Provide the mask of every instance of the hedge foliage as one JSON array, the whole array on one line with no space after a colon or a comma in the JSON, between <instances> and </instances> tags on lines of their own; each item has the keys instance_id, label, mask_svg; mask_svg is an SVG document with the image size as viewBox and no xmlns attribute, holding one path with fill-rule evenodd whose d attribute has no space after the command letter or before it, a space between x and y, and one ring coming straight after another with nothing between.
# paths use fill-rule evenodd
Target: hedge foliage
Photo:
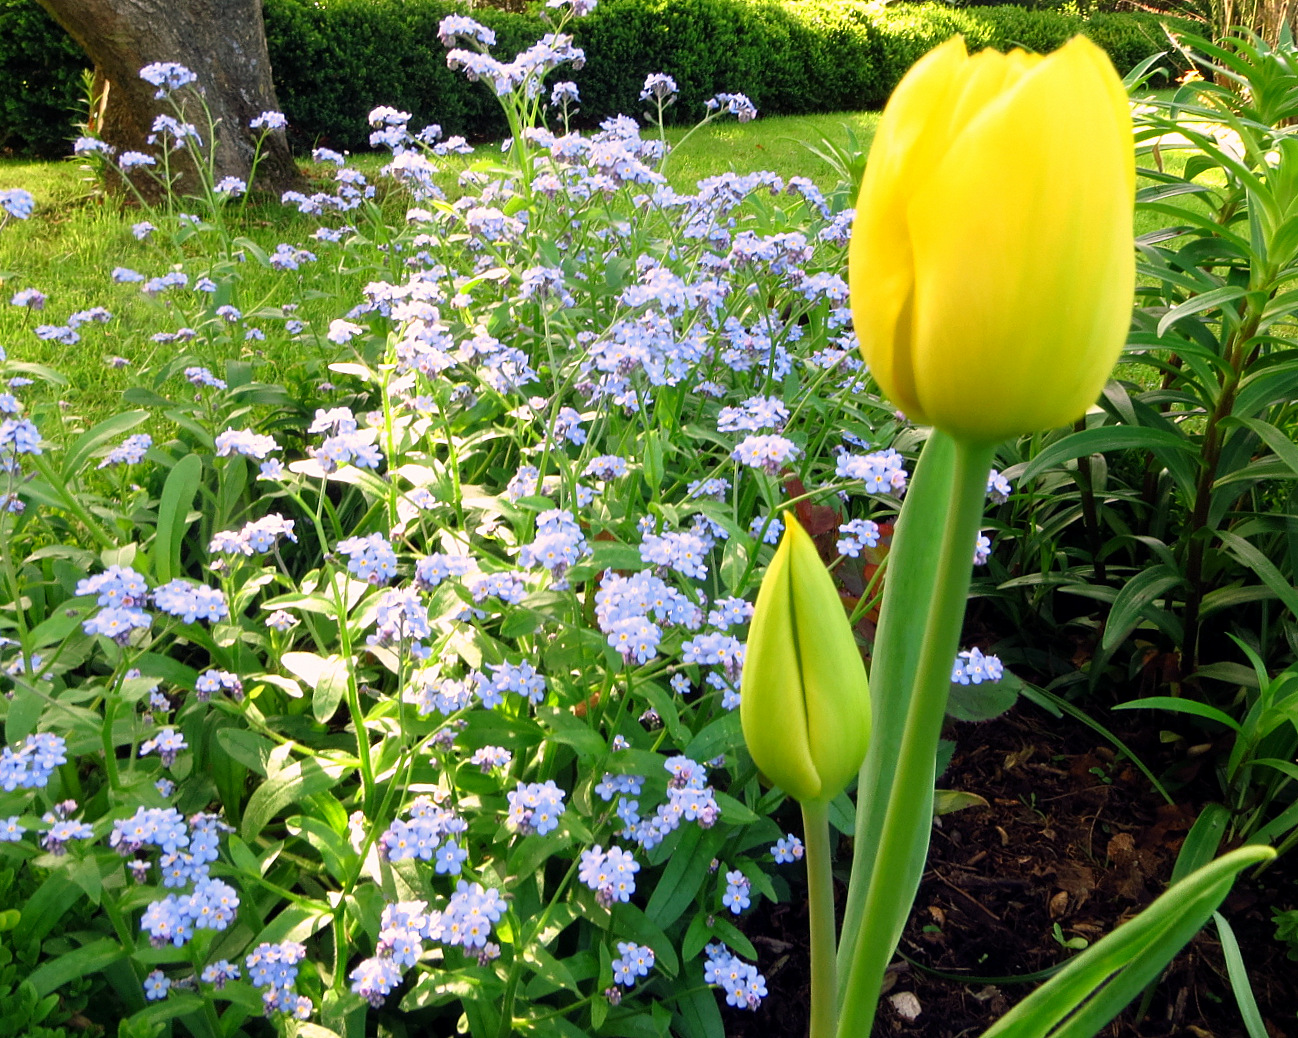
<instances>
[{"instance_id":1,"label":"hedge foliage","mask_svg":"<svg viewBox=\"0 0 1298 1038\"><path fill-rule=\"evenodd\" d=\"M87 61L81 50L34 0L0 0L0 155L7 150L26 151L41 154L67 154L70 150L67 139L83 94L82 73Z\"/></svg>"},{"instance_id":2,"label":"hedge foliage","mask_svg":"<svg viewBox=\"0 0 1298 1038\"><path fill-rule=\"evenodd\" d=\"M696 120L706 99L721 91L746 93L766 115L878 108L904 72L924 52L955 33L963 33L972 48L1051 50L1081 31L1107 50L1122 73L1166 45L1159 17L1137 13L1100 13L1087 18L1042 6L950 6L930 3L888 5L862 0L604 0L591 16L576 23L578 42L588 54L585 68L569 75L579 84L583 119L591 122L618 112L636 115L645 108L638 95L645 76L654 71L672 74L681 89L673 114L681 120ZM367 148L366 114L373 105L388 104L413 113L415 126L436 121L446 133L480 138L505 134L504 121L488 86L447 70L436 27L443 16L465 8L447 0L265 0L267 35L279 98L299 147L320 143L353 150ZM0 146L49 154L66 153L70 126L65 112L76 102L82 57L33 0L0 0ZM509 58L545 31L539 16L479 7L473 16L497 31L496 56Z\"/></svg>"}]
</instances>

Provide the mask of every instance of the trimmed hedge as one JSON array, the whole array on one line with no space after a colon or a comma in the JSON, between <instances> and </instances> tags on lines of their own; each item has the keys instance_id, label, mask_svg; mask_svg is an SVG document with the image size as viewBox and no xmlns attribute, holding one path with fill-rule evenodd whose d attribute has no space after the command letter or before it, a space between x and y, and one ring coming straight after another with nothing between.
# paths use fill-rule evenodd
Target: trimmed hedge
<instances>
[{"instance_id":1,"label":"trimmed hedge","mask_svg":"<svg viewBox=\"0 0 1298 1038\"><path fill-rule=\"evenodd\" d=\"M0 0L0 153L9 150L48 155L69 153L73 122L83 95L82 74L87 60L81 50L34 0Z\"/></svg>"},{"instance_id":2,"label":"trimmed hedge","mask_svg":"<svg viewBox=\"0 0 1298 1038\"><path fill-rule=\"evenodd\" d=\"M574 23L588 62L581 71L560 69L553 78L572 78L580 86L582 118L590 122L621 112L637 116L645 107L638 97L645 75L655 71L673 75L681 91L670 113L684 122L700 117L703 102L720 91L746 93L764 114L790 114L880 107L907 68L924 52L956 33L963 33L972 48L1051 50L1081 31L1098 42L1123 73L1153 52L1166 49L1158 16L1133 13L1096 14L1089 19L1040 6L953 7L940 4L881 5L867 0L604 0L591 16ZM448 70L436 30L441 18L464 7L449 0L264 0L267 35L279 98L298 148L318 143L357 151L369 146L365 115L377 103L413 112L415 126L438 122L446 133L478 138L505 135L506 126L490 87ZM74 103L82 58L33 0L0 0L0 111L7 117L0 129L0 146L49 154L66 153L70 121L52 116ZM498 34L497 56L506 58L535 41L545 27L538 16L479 8L472 14Z\"/></svg>"}]
</instances>

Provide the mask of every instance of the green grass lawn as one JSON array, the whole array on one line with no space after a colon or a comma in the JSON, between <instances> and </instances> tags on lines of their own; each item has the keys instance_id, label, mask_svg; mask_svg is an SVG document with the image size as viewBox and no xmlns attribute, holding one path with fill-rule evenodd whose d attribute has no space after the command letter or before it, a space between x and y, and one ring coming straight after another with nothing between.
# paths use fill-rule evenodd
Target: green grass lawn
<instances>
[{"instance_id":1,"label":"green grass lawn","mask_svg":"<svg viewBox=\"0 0 1298 1038\"><path fill-rule=\"evenodd\" d=\"M143 215L133 206L102 196L84 163L71 158L62 162L0 159L0 188L23 187L35 194L38 210L31 221L11 221L0 235L0 292L6 299L17 289L34 285L51 296L47 316L0 305L0 339L16 359L57 368L71 380L64 396L89 414L111 413L131 379L130 370L110 368L105 359L121 355L137 368L158 359L161 349L148 336L169 324L157 311L169 304L144 297L136 285L110 283L108 273L121 265L153 275L184 259L183 250L135 241L129 226ZM761 118L746 124L720 119L693 133L679 127L667 130L667 139L674 147L665 169L669 182L679 191L691 191L699 180L726 172L773 171L785 179L806 175L841 204L850 204L852 190L841 171L816 154L863 155L873 137L880 113L852 112L813 116ZM318 221L274 203L251 205L231 230L272 251L279 242L306 243ZM120 318L95 337L95 346L69 347L35 338L29 328L46 320L61 322L70 312L98 305L108 306ZM301 349L301 343L272 336L266 343L230 343L231 355L268 358L275 367ZM444 159L440 185L453 197L459 193L458 177L472 163L492 163L498 153L495 145L480 145L474 155ZM242 300L282 294L281 276L249 263L241 290ZM322 327L339 315L332 294L301 291L299 316ZM387 160L385 152L355 156L351 163L373 179ZM1136 230L1139 235L1167 222L1165 217L1140 212ZM1180 169L1185 154L1171 150L1163 155L1165 168ZM352 275L355 285L343 297L356 297L368 276ZM1177 204L1203 206L1194 196L1183 196ZM304 280L322 276L319 267L304 273ZM405 207L405 196L397 193L390 204ZM320 175L331 167L305 167ZM332 278L348 278L347 272L334 271ZM321 343L322 356L333 348ZM1152 165L1146 155L1137 164Z\"/></svg>"},{"instance_id":2,"label":"green grass lawn","mask_svg":"<svg viewBox=\"0 0 1298 1038\"><path fill-rule=\"evenodd\" d=\"M129 227L144 216L135 206L101 195L83 161L71 158L59 162L0 159L0 189L22 187L33 193L38 207L32 220L10 222L0 234L0 291L5 303L17 288L36 287L51 297L46 315L0 305L0 339L15 359L56 368L70 379L63 396L89 415L110 413L119 406L120 394L131 382L131 370L111 368L105 361L114 355L128 359L132 368L141 368L175 346L157 346L148 337L155 331L176 326L177 320L158 313L170 304L143 296L138 285L109 282L110 270L121 265L153 276L185 258L183 249L136 241ZM846 189L839 172L807 148L848 150L869 145L879 114L867 112L763 119L745 124L719 119L696 132L670 157L665 173L677 191L692 191L699 180L726 172L774 171L784 178L807 176L827 192ZM304 244L319 222L273 202L250 207L231 229L271 251L281 242ZM119 319L74 348L35 338L30 328L44 322L61 323L70 312L106 305ZM240 289L241 301L283 294L282 276L248 263ZM233 356L263 356L277 366L302 344L273 336L264 343L230 343ZM474 155L444 159L441 186L454 198L460 173L472 163L491 162L498 153L494 145L481 145ZM330 293L317 298L303 287L297 316L324 327L340 314ZM352 163L374 179L387 158L383 153L357 156ZM369 276L336 271L331 276L356 282L342 298L356 298ZM670 143L679 143L688 131L674 128L666 132ZM322 276L322 269L304 270L304 281ZM405 195L396 195L390 204L405 209ZM332 171L330 167L309 167L316 173ZM334 348L322 343L322 354Z\"/></svg>"}]
</instances>

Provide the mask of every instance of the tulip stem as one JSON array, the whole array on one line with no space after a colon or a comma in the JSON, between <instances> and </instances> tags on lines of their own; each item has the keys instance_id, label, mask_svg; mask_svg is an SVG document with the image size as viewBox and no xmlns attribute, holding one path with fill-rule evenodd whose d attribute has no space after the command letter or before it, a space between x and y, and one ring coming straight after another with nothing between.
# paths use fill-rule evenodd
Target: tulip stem
<instances>
[{"instance_id":1,"label":"tulip stem","mask_svg":"<svg viewBox=\"0 0 1298 1038\"><path fill-rule=\"evenodd\" d=\"M935 567L919 567L931 581L922 626L922 638L910 688L902 689L906 706L900 746L893 765L884 815L863 904L847 967L838 1030L839 1038L857 1038L870 1034L885 972L913 904L926 859L931 825L936 752L944 716L972 571L972 556L985 502L987 477L994 445L953 441L936 432L945 442L943 450L953 450L949 507L933 509L942 518ZM914 534L927 529L926 516L908 507L898 525L915 524ZM887 642L876 647L881 654L895 648ZM900 577L895 567L891 579Z\"/></svg>"},{"instance_id":2,"label":"tulip stem","mask_svg":"<svg viewBox=\"0 0 1298 1038\"><path fill-rule=\"evenodd\" d=\"M811 984L810 1038L834 1038L837 1027L836 959L836 930L828 812L828 803L803 802L801 806L804 826L809 908Z\"/></svg>"}]
</instances>

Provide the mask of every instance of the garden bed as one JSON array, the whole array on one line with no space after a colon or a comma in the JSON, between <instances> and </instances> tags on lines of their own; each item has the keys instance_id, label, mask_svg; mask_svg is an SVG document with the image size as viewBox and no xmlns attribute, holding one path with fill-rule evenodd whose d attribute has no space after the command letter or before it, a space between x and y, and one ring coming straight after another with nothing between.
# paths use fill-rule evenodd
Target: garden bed
<instances>
[{"instance_id":1,"label":"garden bed","mask_svg":"<svg viewBox=\"0 0 1298 1038\"><path fill-rule=\"evenodd\" d=\"M989 803L945 816L934 829L927 870L900 949L908 961L894 963L887 994L919 1016L907 1020L893 1002L885 1002L873 1034L914 1038L964 1038L982 1033L1035 985L994 982L998 977L1023 977L1058 965L1073 955L1059 940L1096 940L1142 910L1164 889L1188 829L1197 815L1196 793L1211 794L1209 783L1192 783L1174 805L1165 805L1140 772L1083 723L1067 718L1057 720L1026 703L994 721L957 727L957 749L941 786L977 794ZM1245 1038L1215 930L1209 927L1177 958L1155 992L1147 1015L1138 1022L1131 1008L1100 1033L1106 1038ZM1242 878L1223 908L1240 942L1254 992L1271 1038L1296 1035L1293 1002L1294 965L1274 937L1271 908L1296 881L1292 862L1282 861L1253 882ZM771 993L759 1017L736 1013L726 1019L729 1038L803 1033L809 994L805 905L795 900L753 918L748 935L776 964L766 973ZM1149 764L1156 765L1161 752L1154 727L1133 727L1116 733ZM958 981L953 974L985 979Z\"/></svg>"}]
</instances>

